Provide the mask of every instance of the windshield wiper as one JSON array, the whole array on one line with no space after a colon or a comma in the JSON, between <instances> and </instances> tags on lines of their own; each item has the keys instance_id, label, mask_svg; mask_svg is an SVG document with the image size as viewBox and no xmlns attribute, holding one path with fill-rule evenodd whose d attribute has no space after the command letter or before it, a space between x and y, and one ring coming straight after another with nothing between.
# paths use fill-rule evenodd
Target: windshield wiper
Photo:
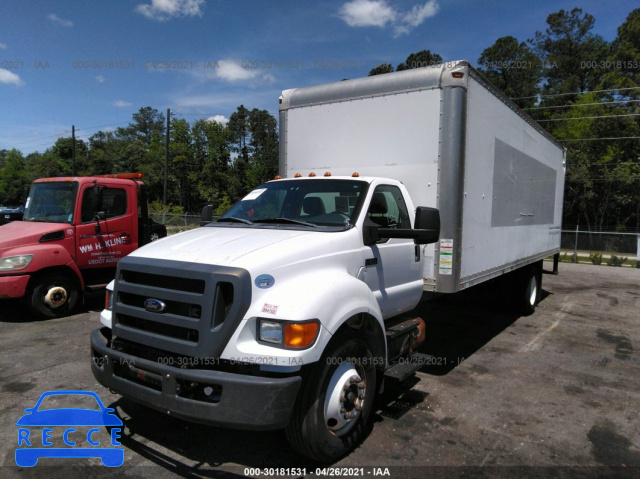
<instances>
[{"instance_id":1,"label":"windshield wiper","mask_svg":"<svg viewBox=\"0 0 640 479\"><path fill-rule=\"evenodd\" d=\"M256 223L275 223L294 224L301 225L309 227L317 228L318 225L311 223L293 219L282 217L277 218L272 218L258 219L253 222Z\"/></svg>"},{"instance_id":2,"label":"windshield wiper","mask_svg":"<svg viewBox=\"0 0 640 479\"><path fill-rule=\"evenodd\" d=\"M251 225L254 223L250 221L245 219L234 217L223 217L225 218L220 218L215 222L226 222L224 221L230 222L241 223L249 225Z\"/></svg>"}]
</instances>

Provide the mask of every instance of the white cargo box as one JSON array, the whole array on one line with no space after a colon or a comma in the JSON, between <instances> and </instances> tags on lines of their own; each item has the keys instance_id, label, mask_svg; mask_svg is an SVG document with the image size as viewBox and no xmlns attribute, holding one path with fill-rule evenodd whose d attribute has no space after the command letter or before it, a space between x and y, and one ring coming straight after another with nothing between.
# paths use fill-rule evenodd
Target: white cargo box
<instances>
[{"instance_id":1,"label":"white cargo box","mask_svg":"<svg viewBox=\"0 0 640 479\"><path fill-rule=\"evenodd\" d=\"M451 293L559 252L566 151L543 129L463 60L441 65L310 87L283 91L280 101L280 174L285 177L314 172L321 177L327 170L333 175L352 175L386 177L403 181L416 206L431 206L440 209L442 226L439 244L424 246L424 270L425 290Z\"/></svg>"}]
</instances>

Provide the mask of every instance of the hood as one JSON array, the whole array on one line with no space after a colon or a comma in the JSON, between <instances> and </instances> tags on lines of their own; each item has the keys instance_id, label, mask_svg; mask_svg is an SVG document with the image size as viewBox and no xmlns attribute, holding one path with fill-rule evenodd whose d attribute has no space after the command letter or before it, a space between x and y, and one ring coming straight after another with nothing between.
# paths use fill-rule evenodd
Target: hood
<instances>
[{"instance_id":1,"label":"hood","mask_svg":"<svg viewBox=\"0 0 640 479\"><path fill-rule=\"evenodd\" d=\"M31 244L37 244L43 235L49 233L62 232L67 237L66 231L74 228L70 225L65 223L52 223L32 222L16 221L0 226L0 253L7 249L19 246L27 246Z\"/></svg>"},{"instance_id":2,"label":"hood","mask_svg":"<svg viewBox=\"0 0 640 479\"><path fill-rule=\"evenodd\" d=\"M278 264L292 263L304 260L312 251L314 257L334 253L333 239L341 232L311 231L303 231L290 229L231 227L202 227L162 239L147 245L133 252L130 256L162 259L227 266L233 266L253 270L273 263Z\"/></svg>"}]
</instances>

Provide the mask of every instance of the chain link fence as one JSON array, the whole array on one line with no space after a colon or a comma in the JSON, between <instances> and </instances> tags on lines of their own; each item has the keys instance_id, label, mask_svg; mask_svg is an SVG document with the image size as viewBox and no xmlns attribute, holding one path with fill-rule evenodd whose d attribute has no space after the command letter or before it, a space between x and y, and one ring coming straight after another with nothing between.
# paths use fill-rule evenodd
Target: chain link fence
<instances>
[{"instance_id":1,"label":"chain link fence","mask_svg":"<svg viewBox=\"0 0 640 479\"><path fill-rule=\"evenodd\" d=\"M640 266L640 234L636 232L614 232L592 231L581 231L577 227L575 230L567 229L561 232L561 248L567 261L576 262L591 262L595 264L605 263L616 266L623 265Z\"/></svg>"},{"instance_id":2,"label":"chain link fence","mask_svg":"<svg viewBox=\"0 0 640 479\"><path fill-rule=\"evenodd\" d=\"M149 216L153 221L163 224L167 227L167 231L169 235L190 229L196 228L200 226L200 215L190 215L186 214L182 215L167 213L150 213Z\"/></svg>"}]
</instances>

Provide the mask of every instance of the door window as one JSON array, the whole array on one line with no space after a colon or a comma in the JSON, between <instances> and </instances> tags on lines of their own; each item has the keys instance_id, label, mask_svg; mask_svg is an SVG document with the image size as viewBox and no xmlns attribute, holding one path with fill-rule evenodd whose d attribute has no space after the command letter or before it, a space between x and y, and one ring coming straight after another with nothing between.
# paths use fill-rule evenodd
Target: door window
<instances>
[{"instance_id":1,"label":"door window","mask_svg":"<svg viewBox=\"0 0 640 479\"><path fill-rule=\"evenodd\" d=\"M81 215L83 223L91 222L95 220L96 215L100 212L104 213L104 218L109 219L125 215L127 212L127 195L125 189L104 187L100 188L91 187L86 189L83 194Z\"/></svg>"},{"instance_id":2,"label":"door window","mask_svg":"<svg viewBox=\"0 0 640 479\"><path fill-rule=\"evenodd\" d=\"M373 194L369 209L367 213L368 218L375 223L384 228L390 228L409 229L411 228L409 216L406 204L399 188L391 185L381 185L376 188Z\"/></svg>"}]
</instances>

